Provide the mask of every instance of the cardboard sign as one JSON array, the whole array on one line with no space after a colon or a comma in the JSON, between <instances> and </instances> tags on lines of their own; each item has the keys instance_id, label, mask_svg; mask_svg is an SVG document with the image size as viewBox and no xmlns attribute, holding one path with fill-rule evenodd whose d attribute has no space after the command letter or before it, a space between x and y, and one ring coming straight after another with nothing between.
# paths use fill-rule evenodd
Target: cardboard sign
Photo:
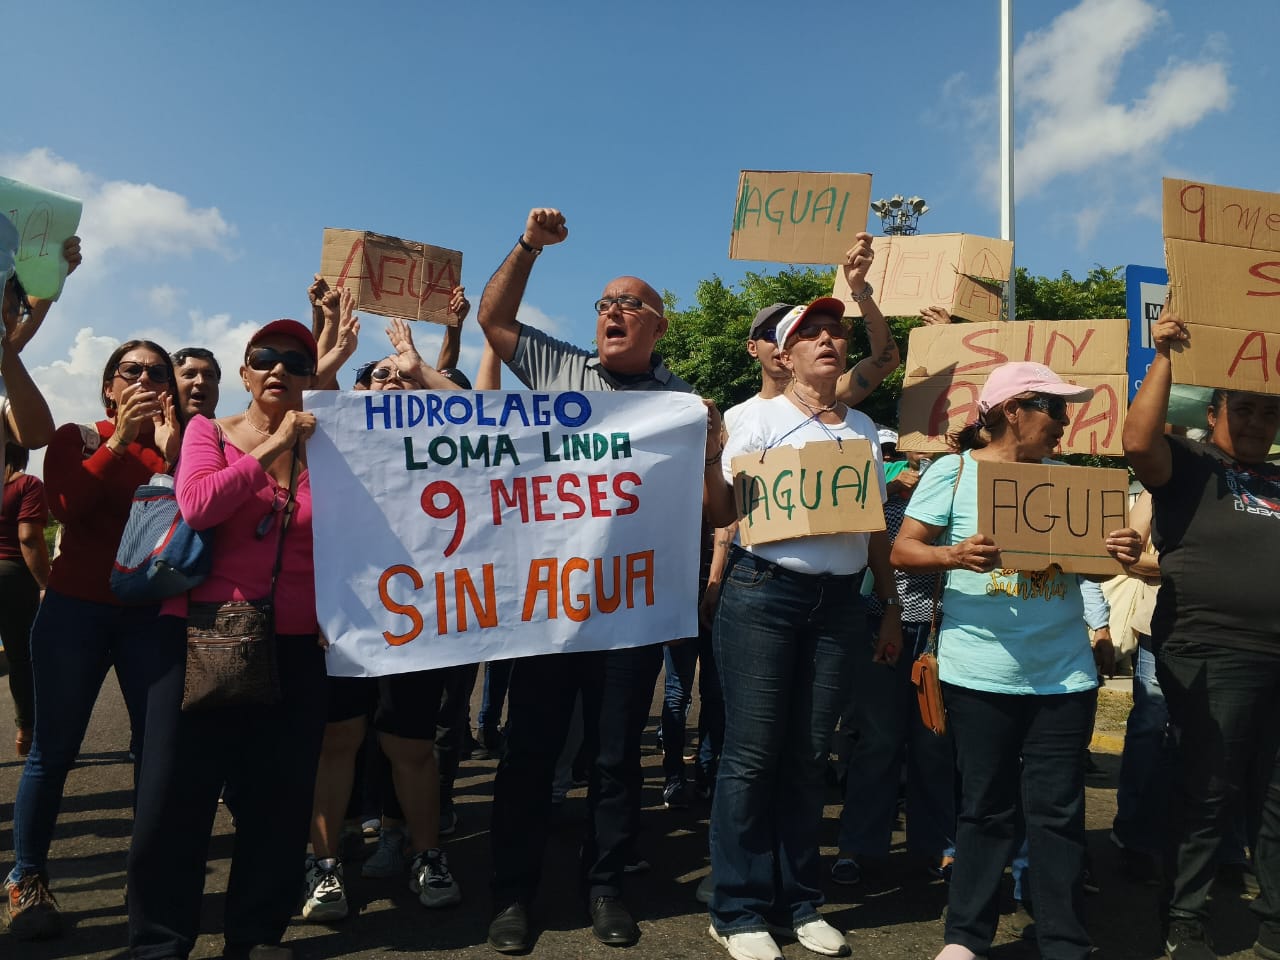
<instances>
[{"instance_id":1,"label":"cardboard sign","mask_svg":"<svg viewBox=\"0 0 1280 960\"><path fill-rule=\"evenodd\" d=\"M460 320L448 309L452 289L460 283L463 255L457 251L363 231L325 228L320 272L332 288L351 288L357 298L355 310L410 320L425 320L456 327Z\"/></svg>"},{"instance_id":2,"label":"cardboard sign","mask_svg":"<svg viewBox=\"0 0 1280 960\"><path fill-rule=\"evenodd\" d=\"M995 462L978 460L978 529L992 538L1000 551L1001 568L1040 572L1053 563L1065 572L1088 574L1122 574L1121 565L1107 553L1105 543L1108 533L1127 526L1129 480L1127 470L1059 465Z\"/></svg>"},{"instance_id":3,"label":"cardboard sign","mask_svg":"<svg viewBox=\"0 0 1280 960\"><path fill-rule=\"evenodd\" d=\"M741 171L739 181L729 253L731 259L828 265L842 263L848 249L853 246L856 234L865 230L870 201L871 174L861 174L764 171Z\"/></svg>"},{"instance_id":4,"label":"cardboard sign","mask_svg":"<svg viewBox=\"0 0 1280 960\"><path fill-rule=\"evenodd\" d=\"M1213 385L1239 390L1271 394L1280 393L1280 333L1269 330L1248 330L1188 324L1189 344L1175 344L1172 353L1174 380L1179 384L1196 385L1207 388Z\"/></svg>"},{"instance_id":5,"label":"cardboard sign","mask_svg":"<svg viewBox=\"0 0 1280 960\"><path fill-rule=\"evenodd\" d=\"M1280 394L1280 380L1273 365L1267 374L1257 370L1247 386L1226 379L1226 372L1242 360L1242 354L1257 353L1280 334L1280 195L1211 185L1191 181L1165 179L1164 183L1164 230L1172 309L1187 323L1191 341L1173 354L1173 375L1176 382L1212 387L1229 386ZM1259 340L1248 335L1260 330L1271 336ZM1251 363L1271 362L1259 354Z\"/></svg>"},{"instance_id":6,"label":"cardboard sign","mask_svg":"<svg viewBox=\"0 0 1280 960\"><path fill-rule=\"evenodd\" d=\"M1128 399L1127 350L1128 324L1127 319L942 324L920 327L911 331L900 406L898 450L941 453L950 449L946 439L977 418L980 391L992 369L1008 361L1032 361L1044 363L1069 382L1095 389L1091 400L1067 405L1071 423L1063 434L1062 452L1122 455L1121 436Z\"/></svg>"},{"instance_id":7,"label":"cardboard sign","mask_svg":"<svg viewBox=\"0 0 1280 960\"><path fill-rule=\"evenodd\" d=\"M926 306L946 307L954 316L976 321L999 321L1002 317L1003 293L1012 267L1013 242L959 233L951 234L875 237L872 244L875 256L867 278L873 286L877 305L886 316L913 316ZM837 269L833 295L846 302L846 316L860 316L842 271Z\"/></svg>"},{"instance_id":8,"label":"cardboard sign","mask_svg":"<svg viewBox=\"0 0 1280 960\"><path fill-rule=\"evenodd\" d=\"M317 432L307 444L313 497L317 615L329 641L328 670L334 676L377 676L481 661L576 650L611 649L697 635L698 568L703 468L688 452L705 444L706 408L693 394L624 392L319 391L306 394L306 407L317 416Z\"/></svg>"},{"instance_id":9,"label":"cardboard sign","mask_svg":"<svg viewBox=\"0 0 1280 960\"><path fill-rule=\"evenodd\" d=\"M60 296L68 265L61 255L63 243L77 232L82 210L82 201L6 178L0 177L0 212L12 222L21 237L15 265L18 278L29 295L54 300Z\"/></svg>"},{"instance_id":10,"label":"cardboard sign","mask_svg":"<svg viewBox=\"0 0 1280 960\"><path fill-rule=\"evenodd\" d=\"M750 545L817 535L879 531L885 529L878 465L869 440L856 440L808 442L801 447L777 446L764 451L741 454L732 460L733 485L739 520L738 532L743 544Z\"/></svg>"}]
</instances>

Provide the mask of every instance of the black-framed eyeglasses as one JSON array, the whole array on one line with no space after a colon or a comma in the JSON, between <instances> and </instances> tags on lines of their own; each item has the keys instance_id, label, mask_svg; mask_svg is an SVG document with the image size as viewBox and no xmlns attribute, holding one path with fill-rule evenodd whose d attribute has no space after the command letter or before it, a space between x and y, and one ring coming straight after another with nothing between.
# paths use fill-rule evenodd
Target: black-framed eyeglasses
<instances>
[{"instance_id":1,"label":"black-framed eyeglasses","mask_svg":"<svg viewBox=\"0 0 1280 960\"><path fill-rule=\"evenodd\" d=\"M647 310L657 316L663 316L660 312L637 297L630 295L622 295L614 297L603 297L594 304L597 315L605 313L615 304L620 307L623 311L632 312Z\"/></svg>"},{"instance_id":2,"label":"black-framed eyeglasses","mask_svg":"<svg viewBox=\"0 0 1280 960\"><path fill-rule=\"evenodd\" d=\"M116 375L127 382L133 383L139 381L145 372L152 383L168 383L170 379L170 371L168 366L164 364L145 364L134 361L121 361L116 368Z\"/></svg>"},{"instance_id":3,"label":"black-framed eyeglasses","mask_svg":"<svg viewBox=\"0 0 1280 960\"><path fill-rule=\"evenodd\" d=\"M849 329L842 322L806 323L797 328L792 335L801 340L815 340L824 332L828 333L833 339L847 340L850 335Z\"/></svg>"},{"instance_id":4,"label":"black-framed eyeglasses","mask_svg":"<svg viewBox=\"0 0 1280 960\"><path fill-rule=\"evenodd\" d=\"M258 347L250 351L246 358L246 363L251 369L261 372L268 372L280 363L288 373L295 376L310 376L314 374L314 368L309 357L300 351L290 350L281 351L268 347Z\"/></svg>"},{"instance_id":5,"label":"black-framed eyeglasses","mask_svg":"<svg viewBox=\"0 0 1280 960\"><path fill-rule=\"evenodd\" d=\"M385 365L376 367L370 372L371 379L381 382L385 382L393 378L393 377L403 383L410 384L419 388L423 386L416 377L404 373L397 368Z\"/></svg>"},{"instance_id":6,"label":"black-framed eyeglasses","mask_svg":"<svg viewBox=\"0 0 1280 960\"><path fill-rule=\"evenodd\" d=\"M1067 418L1067 400L1062 396L1038 395L1034 397L1020 400L1019 405L1028 408L1038 409L1054 420L1061 420Z\"/></svg>"},{"instance_id":7,"label":"black-framed eyeglasses","mask_svg":"<svg viewBox=\"0 0 1280 960\"><path fill-rule=\"evenodd\" d=\"M257 526L255 530L255 537L260 540L266 537L275 524L278 515L287 508L292 498L288 489L277 488L274 493L270 509Z\"/></svg>"}]
</instances>

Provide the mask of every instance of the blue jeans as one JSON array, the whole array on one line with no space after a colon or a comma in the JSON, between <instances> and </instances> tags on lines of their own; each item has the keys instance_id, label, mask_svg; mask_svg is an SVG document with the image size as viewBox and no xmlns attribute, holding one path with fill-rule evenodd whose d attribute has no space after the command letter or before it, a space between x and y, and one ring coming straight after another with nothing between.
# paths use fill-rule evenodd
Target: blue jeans
<instances>
[{"instance_id":1,"label":"blue jeans","mask_svg":"<svg viewBox=\"0 0 1280 960\"><path fill-rule=\"evenodd\" d=\"M1156 674L1155 655L1145 642L1138 649L1134 664L1133 687L1133 706L1127 720L1117 790L1117 813L1112 826L1116 836L1125 846L1153 856L1159 853L1167 827L1167 814L1173 763L1173 747L1168 729L1169 711Z\"/></svg>"},{"instance_id":2,"label":"blue jeans","mask_svg":"<svg viewBox=\"0 0 1280 960\"><path fill-rule=\"evenodd\" d=\"M1252 906L1270 937L1280 936L1280 656L1182 640L1172 637L1164 643L1157 657L1158 674L1179 739L1172 835L1176 844L1168 911L1170 919L1206 919L1208 894L1220 859L1221 841L1244 806L1248 822L1259 824L1253 859L1261 893Z\"/></svg>"},{"instance_id":3,"label":"blue jeans","mask_svg":"<svg viewBox=\"0 0 1280 960\"><path fill-rule=\"evenodd\" d=\"M893 667L873 662L874 642L870 635L854 650L852 658L852 698L851 725L855 738L849 757L844 805L841 816L839 848L842 855L885 856L889 854L903 764L907 769L906 814L908 846L914 852L936 859L954 852L956 819L955 806L954 748L950 734L939 737L923 727L911 678L911 665L927 644L930 623L903 623L903 652ZM871 630L878 630L878 618L870 618Z\"/></svg>"},{"instance_id":4,"label":"blue jeans","mask_svg":"<svg viewBox=\"0 0 1280 960\"><path fill-rule=\"evenodd\" d=\"M822 902L818 844L830 737L850 686L850 659L865 647L866 625L863 601L858 591L860 576L810 576L792 573L736 548L730 557L713 632L714 653L720 668L725 707L725 735L711 816L711 858L715 887L710 909L713 926L722 935L768 930L767 914L776 909L794 927L816 918Z\"/></svg>"},{"instance_id":5,"label":"blue jeans","mask_svg":"<svg viewBox=\"0 0 1280 960\"><path fill-rule=\"evenodd\" d=\"M962 795L957 830L957 846L944 938L982 955L988 954L996 930L1001 877L1016 849L1019 798L1021 794L1035 903L1039 951L1044 960L1085 960L1092 950L1084 921L1082 877L1085 865L1084 760L1096 706L1097 690L1055 695L1005 695L944 684L944 699L955 740Z\"/></svg>"},{"instance_id":6,"label":"blue jeans","mask_svg":"<svg viewBox=\"0 0 1280 960\"><path fill-rule=\"evenodd\" d=\"M685 777L683 752L688 714L692 700L694 675L697 667L701 664L700 683L699 747L696 762L699 779L704 781L712 778L723 739L724 707L712 647L710 631L702 631L699 636L664 648L664 697L660 730L663 746L663 766L666 782L683 781Z\"/></svg>"},{"instance_id":7,"label":"blue jeans","mask_svg":"<svg viewBox=\"0 0 1280 960\"><path fill-rule=\"evenodd\" d=\"M33 744L20 780L14 807L14 846L16 865L9 876L10 882L45 871L48 853L60 807L66 777L78 754L102 683L113 665L130 715L132 748L137 752L142 746L147 689L164 668L148 640L158 613L158 606L123 607L73 598L49 589L31 630L31 651L37 716Z\"/></svg>"},{"instance_id":8,"label":"blue jeans","mask_svg":"<svg viewBox=\"0 0 1280 960\"><path fill-rule=\"evenodd\" d=\"M477 725L483 739L485 733L496 733L499 729L511 673L512 659L487 662L484 666L482 701L477 721Z\"/></svg>"}]
</instances>

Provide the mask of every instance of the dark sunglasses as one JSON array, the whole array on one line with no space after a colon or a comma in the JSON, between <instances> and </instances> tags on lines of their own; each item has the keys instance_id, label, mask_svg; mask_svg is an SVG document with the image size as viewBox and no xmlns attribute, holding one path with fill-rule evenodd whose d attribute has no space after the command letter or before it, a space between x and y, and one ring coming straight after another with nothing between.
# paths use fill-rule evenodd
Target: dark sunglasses
<instances>
[{"instance_id":1,"label":"dark sunglasses","mask_svg":"<svg viewBox=\"0 0 1280 960\"><path fill-rule=\"evenodd\" d=\"M807 323L802 325L793 332L794 336L801 340L816 340L823 332L827 332L833 339L844 340L848 339L850 335L849 329L842 323Z\"/></svg>"},{"instance_id":2,"label":"dark sunglasses","mask_svg":"<svg viewBox=\"0 0 1280 960\"><path fill-rule=\"evenodd\" d=\"M777 341L776 327L771 327L757 334L755 339L762 340L776 345Z\"/></svg>"},{"instance_id":3,"label":"dark sunglasses","mask_svg":"<svg viewBox=\"0 0 1280 960\"><path fill-rule=\"evenodd\" d=\"M1024 407L1037 409L1045 413L1054 420L1060 420L1067 417L1067 401L1061 396L1038 395L1032 398L1020 400L1019 405Z\"/></svg>"},{"instance_id":4,"label":"dark sunglasses","mask_svg":"<svg viewBox=\"0 0 1280 960\"><path fill-rule=\"evenodd\" d=\"M288 489L278 489L274 493L270 510L259 523L255 530L255 537L260 540L266 537L275 524L277 515L288 507L291 501L292 497Z\"/></svg>"},{"instance_id":5,"label":"dark sunglasses","mask_svg":"<svg viewBox=\"0 0 1280 960\"><path fill-rule=\"evenodd\" d=\"M170 379L170 372L168 366L164 364L153 364L149 365L131 361L118 363L115 373L122 379L130 383L139 381L145 372L152 383L167 383Z\"/></svg>"},{"instance_id":6,"label":"dark sunglasses","mask_svg":"<svg viewBox=\"0 0 1280 960\"><path fill-rule=\"evenodd\" d=\"M271 371L277 364L282 364L287 373L296 376L310 376L314 374L314 369L309 357L304 353L294 350L278 351L273 348L259 347L250 351L246 358L246 363L251 369L262 372Z\"/></svg>"}]
</instances>

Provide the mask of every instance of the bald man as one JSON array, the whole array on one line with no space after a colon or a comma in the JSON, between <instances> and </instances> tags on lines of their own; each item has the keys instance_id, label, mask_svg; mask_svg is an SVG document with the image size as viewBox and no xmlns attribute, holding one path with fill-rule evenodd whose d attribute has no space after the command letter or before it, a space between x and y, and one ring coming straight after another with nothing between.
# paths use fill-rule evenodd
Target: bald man
<instances>
[{"instance_id":1,"label":"bald man","mask_svg":"<svg viewBox=\"0 0 1280 960\"><path fill-rule=\"evenodd\" d=\"M592 820L583 849L584 894L594 936L607 945L628 946L638 940L639 930L620 898L622 877L638 831L641 782L640 741L662 659L662 642L676 638L652 637L649 645L618 650L574 652L522 658L513 665L508 695L509 741L495 781L492 831L494 916L489 931L490 946L502 953L521 953L531 945L528 910L540 878L542 856L550 826L552 779L577 698L581 694L587 742L598 743L589 789ZM654 350L668 328L662 299L652 286L633 275L609 281L596 303L596 353L575 347L515 319L532 267L545 247L564 241L568 232L560 211L541 207L530 213L523 233L485 288L477 318L492 349L528 388L541 390L693 392L691 386L671 372Z\"/></svg>"}]
</instances>

